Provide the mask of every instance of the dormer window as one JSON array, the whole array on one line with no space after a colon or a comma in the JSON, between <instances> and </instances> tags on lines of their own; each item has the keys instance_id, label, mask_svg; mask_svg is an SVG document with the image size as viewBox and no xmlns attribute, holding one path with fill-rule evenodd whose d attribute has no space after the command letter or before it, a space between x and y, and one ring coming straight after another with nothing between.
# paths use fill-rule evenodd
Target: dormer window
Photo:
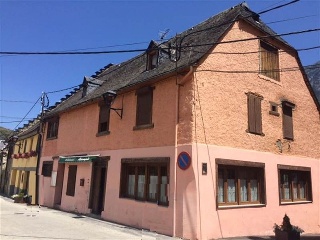
<instances>
[{"instance_id":1,"label":"dormer window","mask_svg":"<svg viewBox=\"0 0 320 240\"><path fill-rule=\"evenodd\" d=\"M159 63L159 44L152 40L149 44L148 48L147 49L147 53L146 51L147 56L146 71L151 70L157 67Z\"/></svg>"},{"instance_id":2,"label":"dormer window","mask_svg":"<svg viewBox=\"0 0 320 240\"><path fill-rule=\"evenodd\" d=\"M158 51L155 50L148 53L148 55L147 70L151 70L157 67L158 63Z\"/></svg>"},{"instance_id":3,"label":"dormer window","mask_svg":"<svg viewBox=\"0 0 320 240\"><path fill-rule=\"evenodd\" d=\"M82 84L83 88L82 93L82 98L86 96L87 95L92 92L103 84L103 80L101 80L94 78L85 76Z\"/></svg>"}]
</instances>

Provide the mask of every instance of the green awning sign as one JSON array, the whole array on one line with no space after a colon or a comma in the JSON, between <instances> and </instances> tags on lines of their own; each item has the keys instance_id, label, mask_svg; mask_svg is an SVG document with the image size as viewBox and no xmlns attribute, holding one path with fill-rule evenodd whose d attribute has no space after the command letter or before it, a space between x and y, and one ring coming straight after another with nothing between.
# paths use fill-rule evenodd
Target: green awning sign
<instances>
[{"instance_id":1,"label":"green awning sign","mask_svg":"<svg viewBox=\"0 0 320 240\"><path fill-rule=\"evenodd\" d=\"M97 159L98 159L99 155L86 155L84 156L68 156L66 157L60 156L59 163L78 163L87 162L91 162Z\"/></svg>"}]
</instances>

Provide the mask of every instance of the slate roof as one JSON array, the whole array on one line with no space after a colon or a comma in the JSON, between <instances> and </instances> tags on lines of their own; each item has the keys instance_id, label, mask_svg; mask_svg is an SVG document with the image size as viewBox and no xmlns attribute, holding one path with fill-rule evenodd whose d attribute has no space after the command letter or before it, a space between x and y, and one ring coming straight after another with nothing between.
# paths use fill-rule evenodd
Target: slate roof
<instances>
[{"instance_id":1,"label":"slate roof","mask_svg":"<svg viewBox=\"0 0 320 240\"><path fill-rule=\"evenodd\" d=\"M150 81L160 77L180 71L185 70L190 66L198 62L209 50L213 48L222 36L233 24L237 19L242 19L259 29L267 35L273 35L277 34L261 21L259 19L259 15L251 11L244 2L218 14L187 30L175 37L158 45L159 49L164 53L157 67L148 71L146 70L147 56L147 51L131 59L120 64L114 65L110 64L96 72L92 77L104 81L103 85L84 97L82 97L82 91L80 88L67 99L63 101L46 113L46 117L56 115L69 109L93 101L97 101L102 98L102 94L109 90L112 90L117 92L122 91L136 85ZM181 54L169 56L169 47L179 46ZM284 44L293 49L289 44L279 37L275 37ZM177 64L173 60L172 56L178 58ZM150 43L150 46L155 45Z\"/></svg>"},{"instance_id":2,"label":"slate roof","mask_svg":"<svg viewBox=\"0 0 320 240\"><path fill-rule=\"evenodd\" d=\"M18 136L19 140L27 138L34 135L38 133L38 130L40 126L40 120L38 119L34 119L33 121L28 124L24 124L26 125L22 128L18 130L20 131L16 134Z\"/></svg>"}]
</instances>

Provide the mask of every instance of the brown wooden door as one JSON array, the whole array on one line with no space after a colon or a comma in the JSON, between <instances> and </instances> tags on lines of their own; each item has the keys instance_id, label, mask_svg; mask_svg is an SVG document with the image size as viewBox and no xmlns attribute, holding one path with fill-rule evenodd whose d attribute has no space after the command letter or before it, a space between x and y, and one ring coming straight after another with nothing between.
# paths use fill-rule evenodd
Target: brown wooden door
<instances>
[{"instance_id":1,"label":"brown wooden door","mask_svg":"<svg viewBox=\"0 0 320 240\"><path fill-rule=\"evenodd\" d=\"M63 186L64 177L65 165L64 163L59 163L58 166L56 182L55 190L54 203L56 205L60 205L61 203L62 194Z\"/></svg>"},{"instance_id":2,"label":"brown wooden door","mask_svg":"<svg viewBox=\"0 0 320 240\"><path fill-rule=\"evenodd\" d=\"M105 189L107 176L107 161L100 160L99 162L99 160L93 163L92 176L89 207L90 208L92 209L92 213L100 215L101 213L104 209Z\"/></svg>"}]
</instances>

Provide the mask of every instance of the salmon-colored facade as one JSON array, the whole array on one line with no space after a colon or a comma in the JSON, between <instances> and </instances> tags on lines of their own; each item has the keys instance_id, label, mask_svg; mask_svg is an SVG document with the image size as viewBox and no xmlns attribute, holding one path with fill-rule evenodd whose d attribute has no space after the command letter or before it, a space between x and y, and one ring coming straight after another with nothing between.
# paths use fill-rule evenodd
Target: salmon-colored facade
<instances>
[{"instance_id":1,"label":"salmon-colored facade","mask_svg":"<svg viewBox=\"0 0 320 240\"><path fill-rule=\"evenodd\" d=\"M261 31L241 19L235 23L221 36L220 41L231 43L215 45L196 65L191 66L181 75L173 75L144 84L153 87L152 127L136 129L137 91L141 84L119 92L112 108L123 108L122 119L114 110L110 112L109 134L98 135L100 99L59 112L59 132L55 139L44 139L41 163L52 161L52 176L40 176L40 204L68 211L90 214L96 211L103 219L186 239L210 239L250 235L273 235L273 223L280 223L285 213L291 218L292 224L297 225L309 233L320 233L319 195L320 153L319 145L320 121L317 105L310 92L297 55L283 42L273 39L267 42L281 51L279 55L279 69L294 69L294 71L280 71L280 80L275 80L259 73L260 55L260 39L254 37L264 35ZM164 193L156 193L168 198L165 205L153 201L134 199L123 194L123 178L134 160L138 163L155 162L167 163L164 169L168 170L168 175L159 172L165 184ZM261 98L261 111L262 133L254 134L248 130L248 92ZM283 138L284 102L291 102L294 139ZM191 158L191 166L183 170L177 166L180 152L187 152ZM79 163L79 156L103 159L103 164L98 166L94 160ZM75 171L74 192L70 194L69 186L71 171ZM60 160L69 156L78 160L68 163ZM98 183L100 190L95 189L93 182ZM254 39L249 41L232 41L240 39ZM135 179L141 179L139 173Z\"/></svg>"}]
</instances>

